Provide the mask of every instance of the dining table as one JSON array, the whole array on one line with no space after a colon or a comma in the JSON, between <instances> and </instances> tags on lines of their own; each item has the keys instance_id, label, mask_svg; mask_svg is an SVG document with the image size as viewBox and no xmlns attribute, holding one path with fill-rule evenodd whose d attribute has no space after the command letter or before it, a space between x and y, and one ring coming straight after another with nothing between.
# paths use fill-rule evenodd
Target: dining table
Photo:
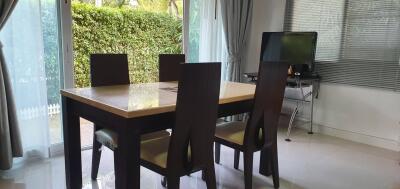
<instances>
[{"instance_id":1,"label":"dining table","mask_svg":"<svg viewBox=\"0 0 400 189\"><path fill-rule=\"evenodd\" d=\"M178 86L178 82L156 82L150 83L96 87L61 89L62 103L63 127L65 162L66 185L67 189L75 189L82 188L82 169L81 152L80 129L80 118L83 118L108 129L115 131L118 136L118 148L114 151L115 185L117 189L140 189L140 136L144 134L174 128L174 118ZM251 112L253 105L253 101L255 90L255 85L233 82L221 82L218 113L218 117L223 117ZM260 168L259 172L263 175L268 176L271 174L270 165L270 161L266 152L262 151L260 161Z\"/></svg>"}]
</instances>

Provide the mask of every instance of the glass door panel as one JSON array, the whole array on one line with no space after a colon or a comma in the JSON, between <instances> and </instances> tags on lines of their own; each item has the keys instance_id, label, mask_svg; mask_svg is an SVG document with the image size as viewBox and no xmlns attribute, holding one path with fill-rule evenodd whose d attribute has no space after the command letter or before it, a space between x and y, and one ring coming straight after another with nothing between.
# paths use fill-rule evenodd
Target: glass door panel
<instances>
[{"instance_id":1,"label":"glass door panel","mask_svg":"<svg viewBox=\"0 0 400 189\"><path fill-rule=\"evenodd\" d=\"M222 72L221 77L224 78L224 72L228 56L223 28L223 24L222 19L220 8L220 1L212 0L188 0L190 5L189 12L188 27L189 33L188 31L189 38L185 38L189 41L187 42L188 53L187 57L189 62L222 62Z\"/></svg>"},{"instance_id":2,"label":"glass door panel","mask_svg":"<svg viewBox=\"0 0 400 189\"><path fill-rule=\"evenodd\" d=\"M59 92L63 87L63 79L61 76L62 66L61 45L60 41L61 34L59 24L60 22L58 8L59 4L59 0L41 0L41 18L42 28L44 60L46 80L47 102L48 109L48 113L50 141L51 144L54 144L63 142L62 136L61 109L61 97Z\"/></svg>"},{"instance_id":3,"label":"glass door panel","mask_svg":"<svg viewBox=\"0 0 400 189\"><path fill-rule=\"evenodd\" d=\"M7 23L0 33L0 39L3 45L3 51L11 79L15 99L23 146L26 153L30 155L48 156L50 144L61 143L62 139L60 111L60 99L59 90L63 87L60 73L62 62L60 58L60 36L58 10L58 0L25 0L18 2L14 10Z\"/></svg>"}]
</instances>

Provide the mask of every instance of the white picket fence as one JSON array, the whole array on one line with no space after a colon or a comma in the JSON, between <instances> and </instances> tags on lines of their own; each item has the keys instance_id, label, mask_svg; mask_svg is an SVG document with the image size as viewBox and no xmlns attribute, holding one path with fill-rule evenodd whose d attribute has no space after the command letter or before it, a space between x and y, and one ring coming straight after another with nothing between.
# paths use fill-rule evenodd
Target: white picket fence
<instances>
[{"instance_id":1,"label":"white picket fence","mask_svg":"<svg viewBox=\"0 0 400 189\"><path fill-rule=\"evenodd\" d=\"M61 112L61 108L60 104L49 104L47 107L47 112L45 106L40 107L36 107L26 108L18 110L18 115L21 116L22 119L27 120L35 118L42 116L46 116L46 112L47 114L47 116L54 116L60 113Z\"/></svg>"},{"instance_id":2,"label":"white picket fence","mask_svg":"<svg viewBox=\"0 0 400 189\"><path fill-rule=\"evenodd\" d=\"M50 104L52 105L48 105L48 114L49 116L53 116L59 114L61 112L60 109L61 108L60 104Z\"/></svg>"}]
</instances>

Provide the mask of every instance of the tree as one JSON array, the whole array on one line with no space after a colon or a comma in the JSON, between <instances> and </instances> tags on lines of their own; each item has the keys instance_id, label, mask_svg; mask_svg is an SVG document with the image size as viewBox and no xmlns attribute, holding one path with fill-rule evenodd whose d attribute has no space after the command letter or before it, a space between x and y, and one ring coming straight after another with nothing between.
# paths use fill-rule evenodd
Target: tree
<instances>
[{"instance_id":1,"label":"tree","mask_svg":"<svg viewBox=\"0 0 400 189\"><path fill-rule=\"evenodd\" d=\"M179 17L179 12L178 7L176 1L177 0L169 0L168 6L169 8L169 12L170 14L174 14L175 17Z\"/></svg>"},{"instance_id":2,"label":"tree","mask_svg":"<svg viewBox=\"0 0 400 189\"><path fill-rule=\"evenodd\" d=\"M138 6L139 5L137 0L130 0L129 2L129 6L133 7L134 8Z\"/></svg>"},{"instance_id":3,"label":"tree","mask_svg":"<svg viewBox=\"0 0 400 189\"><path fill-rule=\"evenodd\" d=\"M101 0L95 0L95 6L100 7L103 5L103 1Z\"/></svg>"},{"instance_id":4,"label":"tree","mask_svg":"<svg viewBox=\"0 0 400 189\"><path fill-rule=\"evenodd\" d=\"M126 0L117 0L117 6L120 7L121 7L126 4Z\"/></svg>"},{"instance_id":5,"label":"tree","mask_svg":"<svg viewBox=\"0 0 400 189\"><path fill-rule=\"evenodd\" d=\"M177 4L177 0L75 0L73 1L78 1L82 3L86 3L95 5L97 7L107 6L114 7L119 7L128 6L132 8L139 8L143 10L155 12L163 12L168 13L172 15L177 18L181 17L180 16L179 11L180 13L179 8Z\"/></svg>"}]
</instances>

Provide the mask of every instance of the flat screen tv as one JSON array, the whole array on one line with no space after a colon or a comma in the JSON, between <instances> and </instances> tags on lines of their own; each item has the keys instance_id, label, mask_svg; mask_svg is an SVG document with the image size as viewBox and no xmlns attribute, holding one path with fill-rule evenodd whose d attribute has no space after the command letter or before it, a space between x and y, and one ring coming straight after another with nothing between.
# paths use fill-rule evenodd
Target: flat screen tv
<instances>
[{"instance_id":1,"label":"flat screen tv","mask_svg":"<svg viewBox=\"0 0 400 189\"><path fill-rule=\"evenodd\" d=\"M261 62L268 61L284 61L289 63L292 67L294 72L305 73L307 72L310 73L314 71L315 51L316 50L317 34L316 32L264 32L262 38L261 54L260 58Z\"/></svg>"}]
</instances>

